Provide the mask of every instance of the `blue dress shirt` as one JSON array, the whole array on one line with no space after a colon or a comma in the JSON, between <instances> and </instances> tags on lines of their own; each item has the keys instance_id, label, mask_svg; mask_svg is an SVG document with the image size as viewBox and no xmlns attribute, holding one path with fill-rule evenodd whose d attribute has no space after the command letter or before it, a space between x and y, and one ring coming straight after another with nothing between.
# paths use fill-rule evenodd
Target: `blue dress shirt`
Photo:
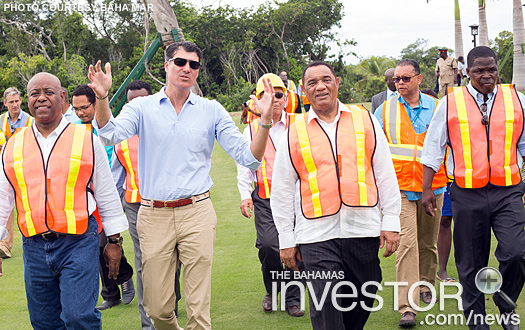
<instances>
[{"instance_id":1,"label":"blue dress shirt","mask_svg":"<svg viewBox=\"0 0 525 330\"><path fill-rule=\"evenodd\" d=\"M183 106L179 116L165 92L165 88L157 93L150 96L137 98L126 104L118 117L113 118L101 129L94 123L104 144L113 145L139 134L138 162L139 188L142 198L161 200L172 200L200 194L209 190L214 185L209 175L211 165L211 155L216 139L229 156L242 165L256 171L261 163L251 154L250 142L245 139L226 110L217 101L203 98L191 93Z\"/></svg>"},{"instance_id":2,"label":"blue dress shirt","mask_svg":"<svg viewBox=\"0 0 525 330\"><path fill-rule=\"evenodd\" d=\"M446 148L449 143L447 121L447 98L443 97L439 102L434 117L431 122L429 128L424 144L421 160L421 163L437 172L438 169L445 156L445 152ZM468 92L473 96L479 106L484 103L483 98L483 94L478 92L470 83L467 86ZM490 115L497 90L497 85L492 93L488 94L487 107L487 113L490 120ZM523 156L525 155L525 134L522 134L518 142L517 148L519 153ZM447 169L448 173L453 174L454 170L453 157L451 156L447 158ZM525 104L525 97L521 92L517 92L521 105ZM518 166L521 167L522 159L518 156ZM524 122L524 133L525 131L525 120Z\"/></svg>"},{"instance_id":3,"label":"blue dress shirt","mask_svg":"<svg viewBox=\"0 0 525 330\"><path fill-rule=\"evenodd\" d=\"M434 111L437 100L435 98L419 92L420 96L419 99L419 103L417 107L412 108L402 96L398 94L397 98L405 108L411 121L415 131L418 135L424 133L428 128L434 114ZM410 201L420 200L422 197L422 192L403 191ZM374 114L379 121L384 130L382 117L383 113L382 104ZM433 190L435 195L438 195L446 191L446 186Z\"/></svg>"}]
</instances>

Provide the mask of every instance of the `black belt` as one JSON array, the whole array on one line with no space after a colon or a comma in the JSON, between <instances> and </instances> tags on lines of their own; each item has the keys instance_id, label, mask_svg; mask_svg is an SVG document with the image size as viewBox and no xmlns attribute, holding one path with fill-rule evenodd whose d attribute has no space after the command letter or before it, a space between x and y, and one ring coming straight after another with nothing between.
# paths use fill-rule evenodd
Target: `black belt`
<instances>
[{"instance_id":1,"label":"black belt","mask_svg":"<svg viewBox=\"0 0 525 330\"><path fill-rule=\"evenodd\" d=\"M47 232L36 236L40 236L45 240L49 240L47 241L55 240L62 236L67 236L64 234L53 232Z\"/></svg>"}]
</instances>

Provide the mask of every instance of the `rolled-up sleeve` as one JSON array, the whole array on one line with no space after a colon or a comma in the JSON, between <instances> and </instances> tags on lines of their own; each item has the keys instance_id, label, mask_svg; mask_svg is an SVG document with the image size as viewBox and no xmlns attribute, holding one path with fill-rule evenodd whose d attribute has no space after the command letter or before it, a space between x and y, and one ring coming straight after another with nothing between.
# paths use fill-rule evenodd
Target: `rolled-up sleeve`
<instances>
[{"instance_id":1,"label":"rolled-up sleeve","mask_svg":"<svg viewBox=\"0 0 525 330\"><path fill-rule=\"evenodd\" d=\"M98 124L96 121L96 116L92 123L98 133L98 135L105 146L109 146L117 144L138 134L138 124L140 120L140 110L137 106L139 102L133 102L125 105L117 118L111 117L107 124L103 128L99 128Z\"/></svg>"}]
</instances>

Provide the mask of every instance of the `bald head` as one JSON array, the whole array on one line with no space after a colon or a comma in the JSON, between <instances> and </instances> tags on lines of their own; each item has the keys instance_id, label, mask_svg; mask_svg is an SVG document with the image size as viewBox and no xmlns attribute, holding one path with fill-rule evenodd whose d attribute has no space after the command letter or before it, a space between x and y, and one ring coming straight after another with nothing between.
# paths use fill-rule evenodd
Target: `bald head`
<instances>
[{"instance_id":1,"label":"bald head","mask_svg":"<svg viewBox=\"0 0 525 330\"><path fill-rule=\"evenodd\" d=\"M384 75L385 79L385 82L390 90L393 92L397 91L396 90L396 88L395 84L392 79L393 78L395 73L395 69L394 68L390 68L386 70Z\"/></svg>"},{"instance_id":2,"label":"bald head","mask_svg":"<svg viewBox=\"0 0 525 330\"><path fill-rule=\"evenodd\" d=\"M28 102L29 109L35 120L38 129L43 133L42 129L40 128L53 129L60 123L62 116L62 104L65 95L61 88L60 80L55 76L46 72L42 72L33 76L29 81L27 86Z\"/></svg>"},{"instance_id":3,"label":"bald head","mask_svg":"<svg viewBox=\"0 0 525 330\"><path fill-rule=\"evenodd\" d=\"M30 87L34 82L36 80L40 81L41 80L46 80L48 84L56 84L56 85L60 90L61 88L61 84L59 79L55 76L49 73L45 72L42 72L35 74L29 81L27 85L27 89L29 93Z\"/></svg>"}]
</instances>

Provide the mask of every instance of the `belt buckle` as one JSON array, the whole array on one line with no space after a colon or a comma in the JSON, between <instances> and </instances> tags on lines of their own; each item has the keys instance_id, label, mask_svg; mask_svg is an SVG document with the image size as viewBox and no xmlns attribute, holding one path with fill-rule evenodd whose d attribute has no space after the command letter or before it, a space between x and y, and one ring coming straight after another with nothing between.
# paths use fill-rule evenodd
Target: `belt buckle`
<instances>
[{"instance_id":1,"label":"belt buckle","mask_svg":"<svg viewBox=\"0 0 525 330\"><path fill-rule=\"evenodd\" d=\"M170 201L163 201L164 205L164 208L168 208L169 207L168 204Z\"/></svg>"}]
</instances>

